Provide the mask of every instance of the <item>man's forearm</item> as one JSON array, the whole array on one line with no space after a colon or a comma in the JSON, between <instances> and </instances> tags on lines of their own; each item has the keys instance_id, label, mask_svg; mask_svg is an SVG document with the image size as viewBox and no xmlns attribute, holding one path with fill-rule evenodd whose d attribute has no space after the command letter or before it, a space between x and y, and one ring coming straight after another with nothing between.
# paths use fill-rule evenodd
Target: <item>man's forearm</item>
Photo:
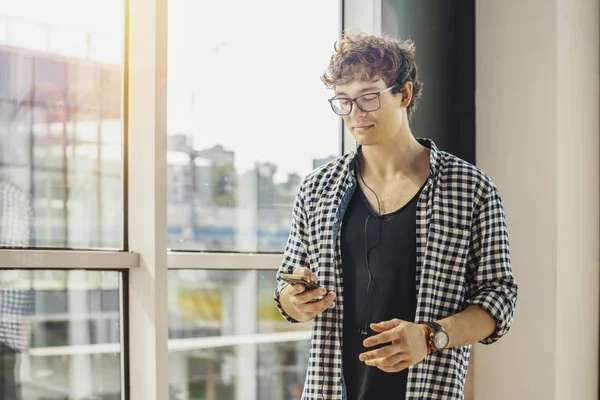
<instances>
[{"instance_id":1,"label":"man's forearm","mask_svg":"<svg viewBox=\"0 0 600 400\"><path fill-rule=\"evenodd\" d=\"M460 347L473 344L490 336L495 331L496 323L495 319L485 310L481 306L471 305L461 312L436 322L441 324L447 332L450 340L448 348Z\"/></svg>"}]
</instances>

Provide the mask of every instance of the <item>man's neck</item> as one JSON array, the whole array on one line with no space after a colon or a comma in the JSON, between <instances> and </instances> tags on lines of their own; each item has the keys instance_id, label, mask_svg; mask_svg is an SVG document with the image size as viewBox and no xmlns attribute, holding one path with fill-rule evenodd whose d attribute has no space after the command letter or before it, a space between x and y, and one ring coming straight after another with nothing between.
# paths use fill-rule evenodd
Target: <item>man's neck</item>
<instances>
[{"instance_id":1,"label":"man's neck","mask_svg":"<svg viewBox=\"0 0 600 400\"><path fill-rule=\"evenodd\" d=\"M429 167L429 151L416 140L410 131L402 134L387 142L374 145L361 147L360 164L363 176L368 176L377 181L383 183L391 181L400 178L410 178L416 174L421 175L426 167L427 171Z\"/></svg>"}]
</instances>

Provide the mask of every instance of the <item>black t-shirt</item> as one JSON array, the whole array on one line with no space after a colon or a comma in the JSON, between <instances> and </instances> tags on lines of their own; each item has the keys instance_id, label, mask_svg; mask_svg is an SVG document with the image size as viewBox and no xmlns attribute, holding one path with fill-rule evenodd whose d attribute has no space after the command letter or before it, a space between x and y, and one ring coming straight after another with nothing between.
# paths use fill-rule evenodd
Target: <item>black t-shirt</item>
<instances>
[{"instance_id":1,"label":"black t-shirt","mask_svg":"<svg viewBox=\"0 0 600 400\"><path fill-rule=\"evenodd\" d=\"M357 400L383 398L394 392L394 399L405 399L408 370L395 373L389 373L367 365L359 360L359 354L377 347L365 348L362 343L368 337L377 334L369 328L370 323L385 321L395 318L414 322L416 307L416 210L417 200L421 191L408 203L400 209L392 213L380 216L373 211L360 188L358 186L345 213L341 233L341 245L344 295L343 326L343 373L349 400ZM369 268L367 269L367 249Z\"/></svg>"}]
</instances>

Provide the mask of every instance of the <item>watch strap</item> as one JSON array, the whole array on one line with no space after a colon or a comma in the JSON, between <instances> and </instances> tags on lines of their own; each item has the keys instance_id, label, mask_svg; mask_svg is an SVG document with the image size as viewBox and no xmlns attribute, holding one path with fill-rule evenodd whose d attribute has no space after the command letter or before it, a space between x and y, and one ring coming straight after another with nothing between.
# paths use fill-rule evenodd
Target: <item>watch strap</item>
<instances>
[{"instance_id":1,"label":"watch strap","mask_svg":"<svg viewBox=\"0 0 600 400\"><path fill-rule=\"evenodd\" d=\"M421 322L420 324L423 328L425 333L425 338L427 351L427 355L432 354L431 339L432 332L430 327L425 324L426 323Z\"/></svg>"},{"instance_id":2,"label":"watch strap","mask_svg":"<svg viewBox=\"0 0 600 400\"><path fill-rule=\"evenodd\" d=\"M427 328L426 334L428 342L428 354L436 352L444 349L438 349L435 345L435 341L434 341L436 334L442 332L447 335L448 335L442 325L436 322L422 322L421 324Z\"/></svg>"}]
</instances>

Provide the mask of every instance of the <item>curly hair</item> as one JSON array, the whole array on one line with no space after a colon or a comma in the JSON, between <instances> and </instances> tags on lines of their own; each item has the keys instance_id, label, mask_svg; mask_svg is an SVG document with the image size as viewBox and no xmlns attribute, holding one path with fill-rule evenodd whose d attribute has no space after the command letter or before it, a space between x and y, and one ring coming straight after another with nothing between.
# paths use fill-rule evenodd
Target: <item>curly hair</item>
<instances>
[{"instance_id":1,"label":"curly hair","mask_svg":"<svg viewBox=\"0 0 600 400\"><path fill-rule=\"evenodd\" d=\"M387 35L378 36L357 32L344 32L342 39L335 44L334 49L327 71L322 75L321 79L326 86L331 89L338 85L345 84L358 79L372 81L383 79L389 87L393 85L392 94L398 94L407 82L412 82L413 86L412 99L407 108L407 112L409 119L417 107L418 100L421 95L423 83L419 80L417 66L415 62L415 44L410 40L399 40Z\"/></svg>"}]
</instances>

